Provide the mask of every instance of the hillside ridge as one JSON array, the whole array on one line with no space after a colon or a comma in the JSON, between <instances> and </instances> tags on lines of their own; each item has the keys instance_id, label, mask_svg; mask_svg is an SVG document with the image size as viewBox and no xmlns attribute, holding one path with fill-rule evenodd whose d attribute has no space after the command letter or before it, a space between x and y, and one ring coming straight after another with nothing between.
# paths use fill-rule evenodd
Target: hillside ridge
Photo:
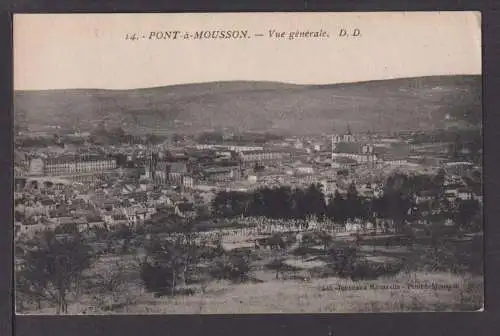
<instances>
[{"instance_id":1,"label":"hillside ridge","mask_svg":"<svg viewBox=\"0 0 500 336\"><path fill-rule=\"evenodd\" d=\"M469 75L402 78L386 80L318 85L308 85L258 81L232 81L197 83L126 90L82 89L32 91L16 91L14 98L15 121L20 129L36 129L48 124L56 124L64 129L90 130L102 122L123 127L130 130L195 132L200 130L227 129L238 131L272 130L299 133L322 132L350 124L359 130L426 129L441 127L445 117L450 116L459 121L478 123L481 119L481 76Z\"/></svg>"}]
</instances>

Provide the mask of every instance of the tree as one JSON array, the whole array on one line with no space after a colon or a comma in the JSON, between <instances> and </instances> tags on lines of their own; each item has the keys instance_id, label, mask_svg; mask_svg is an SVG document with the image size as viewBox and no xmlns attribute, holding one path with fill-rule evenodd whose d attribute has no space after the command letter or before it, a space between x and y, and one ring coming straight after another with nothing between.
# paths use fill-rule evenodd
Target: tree
<instances>
[{"instance_id":1,"label":"tree","mask_svg":"<svg viewBox=\"0 0 500 336\"><path fill-rule=\"evenodd\" d=\"M128 288L126 273L126 264L122 262L117 261L114 266L110 266L98 274L96 280L92 282L92 287L90 292L92 294L93 307L99 308L105 310L114 310L119 307L127 307L132 301L132 296ZM111 300L107 299L110 294Z\"/></svg>"},{"instance_id":2,"label":"tree","mask_svg":"<svg viewBox=\"0 0 500 336\"><path fill-rule=\"evenodd\" d=\"M212 202L213 211L216 216L225 217L231 212L230 205L230 199L229 192L224 191L220 191L222 192L217 193Z\"/></svg>"},{"instance_id":3,"label":"tree","mask_svg":"<svg viewBox=\"0 0 500 336\"><path fill-rule=\"evenodd\" d=\"M249 196L247 193L243 192L231 192L230 195L230 202L231 206L232 216L237 216L246 215L250 206L250 201Z\"/></svg>"},{"instance_id":4,"label":"tree","mask_svg":"<svg viewBox=\"0 0 500 336\"><path fill-rule=\"evenodd\" d=\"M351 183L348 188L345 202L347 217L352 220L362 218L364 213L363 208L362 210L363 204L361 199L359 196L358 192L354 183Z\"/></svg>"},{"instance_id":5,"label":"tree","mask_svg":"<svg viewBox=\"0 0 500 336\"><path fill-rule=\"evenodd\" d=\"M265 266L268 266L266 267L275 271L275 279L277 280L279 279L279 275L286 267L287 266L283 257L276 256Z\"/></svg>"},{"instance_id":6,"label":"tree","mask_svg":"<svg viewBox=\"0 0 500 336\"><path fill-rule=\"evenodd\" d=\"M268 246L269 245L272 250L283 250L287 247L287 243L283 237L283 235L279 233L276 233L267 239Z\"/></svg>"},{"instance_id":7,"label":"tree","mask_svg":"<svg viewBox=\"0 0 500 336\"><path fill-rule=\"evenodd\" d=\"M412 207L412 204L410 200L400 193L396 193L392 194L383 196L383 204L384 204L387 217L394 221L396 232L403 232L403 226L405 221L409 215L409 211Z\"/></svg>"},{"instance_id":8,"label":"tree","mask_svg":"<svg viewBox=\"0 0 500 336\"><path fill-rule=\"evenodd\" d=\"M231 218L231 217L243 215L247 213L250 206L250 200L248 194L243 192L237 192L233 191L229 192L225 191L220 191L212 201L215 216Z\"/></svg>"},{"instance_id":9,"label":"tree","mask_svg":"<svg viewBox=\"0 0 500 336\"><path fill-rule=\"evenodd\" d=\"M92 265L93 259L90 248L79 233L74 233L62 235L57 235L52 231L43 231L38 240L34 239L24 244L20 256L21 262L17 275L18 290L31 297L35 297L39 300L47 301L55 305L56 314L67 313L68 305L68 297L70 293L78 294L82 273Z\"/></svg>"},{"instance_id":10,"label":"tree","mask_svg":"<svg viewBox=\"0 0 500 336\"><path fill-rule=\"evenodd\" d=\"M184 259L183 250L181 246L181 240L178 238L173 240L167 240L163 241L158 239L153 239L146 248L147 252L147 258L143 263L141 269L141 277L146 288L151 291L163 294L169 291L172 296L180 278L180 274L183 264ZM152 262L148 261L152 258Z\"/></svg>"},{"instance_id":11,"label":"tree","mask_svg":"<svg viewBox=\"0 0 500 336\"><path fill-rule=\"evenodd\" d=\"M398 232L402 232L404 221L408 218L409 212L413 205L413 196L411 192L411 182L407 175L399 173L396 173L388 178L385 185L382 203L384 212L386 217L394 220L397 233Z\"/></svg>"},{"instance_id":12,"label":"tree","mask_svg":"<svg viewBox=\"0 0 500 336\"><path fill-rule=\"evenodd\" d=\"M348 217L346 206L346 201L337 190L334 195L330 200L327 208L327 212L328 216L338 223L345 224Z\"/></svg>"},{"instance_id":13,"label":"tree","mask_svg":"<svg viewBox=\"0 0 500 336\"><path fill-rule=\"evenodd\" d=\"M332 235L325 231L321 231L318 236L320 239L322 241L324 250L327 250L333 239Z\"/></svg>"},{"instance_id":14,"label":"tree","mask_svg":"<svg viewBox=\"0 0 500 336\"><path fill-rule=\"evenodd\" d=\"M170 235L165 239L160 240L157 236L153 237L146 246L147 256L141 267L141 276L147 289L151 291L162 293L169 291L172 296L175 292L176 287L180 284L184 286L189 278L189 270L201 257L205 241L197 242L194 230L194 223L190 221L177 220L170 223Z\"/></svg>"},{"instance_id":15,"label":"tree","mask_svg":"<svg viewBox=\"0 0 500 336\"><path fill-rule=\"evenodd\" d=\"M230 280L234 282L241 282L245 281L249 279L250 265L250 261L248 256L240 254L234 254L230 255L224 255L216 259L213 264L210 270L211 275L215 278L220 279L226 279Z\"/></svg>"},{"instance_id":16,"label":"tree","mask_svg":"<svg viewBox=\"0 0 500 336\"><path fill-rule=\"evenodd\" d=\"M307 203L306 214L308 216L314 215L319 218L323 218L326 213L326 204L322 190L321 184L311 184L307 189L305 193L306 205Z\"/></svg>"},{"instance_id":17,"label":"tree","mask_svg":"<svg viewBox=\"0 0 500 336\"><path fill-rule=\"evenodd\" d=\"M328 254L329 260L330 258L330 263L333 269L340 277L351 276L353 275L357 267L359 260L358 250L356 246L346 246L339 248L333 247L329 249Z\"/></svg>"},{"instance_id":18,"label":"tree","mask_svg":"<svg viewBox=\"0 0 500 336\"><path fill-rule=\"evenodd\" d=\"M455 221L461 229L467 229L473 226L472 223L474 218L480 214L481 210L479 202L476 200L464 200L459 202L457 209L454 215L454 219Z\"/></svg>"},{"instance_id":19,"label":"tree","mask_svg":"<svg viewBox=\"0 0 500 336\"><path fill-rule=\"evenodd\" d=\"M434 191L435 192L439 195L442 195L444 192L444 185L446 177L446 173L444 169L441 168L437 173L432 179L432 183Z\"/></svg>"}]
</instances>

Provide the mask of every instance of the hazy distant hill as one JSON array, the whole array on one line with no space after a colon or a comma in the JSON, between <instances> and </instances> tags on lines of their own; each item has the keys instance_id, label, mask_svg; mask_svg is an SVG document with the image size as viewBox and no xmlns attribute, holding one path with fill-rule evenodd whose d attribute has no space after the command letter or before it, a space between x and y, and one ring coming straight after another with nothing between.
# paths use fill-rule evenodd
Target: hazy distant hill
<instances>
[{"instance_id":1,"label":"hazy distant hill","mask_svg":"<svg viewBox=\"0 0 500 336\"><path fill-rule=\"evenodd\" d=\"M92 90L19 91L15 93L15 118L17 126L35 128L41 125L59 125L64 129L78 128L88 131L104 120L111 126L120 125L129 130L171 130L189 132L200 130L227 128L243 131L285 130L295 133L328 132L334 128L343 129L348 122L354 130L369 130L431 129L442 127L446 116L478 123L481 119L481 76L437 76L344 84L324 85L297 85L269 82L220 82L182 85L132 90Z\"/></svg>"}]
</instances>

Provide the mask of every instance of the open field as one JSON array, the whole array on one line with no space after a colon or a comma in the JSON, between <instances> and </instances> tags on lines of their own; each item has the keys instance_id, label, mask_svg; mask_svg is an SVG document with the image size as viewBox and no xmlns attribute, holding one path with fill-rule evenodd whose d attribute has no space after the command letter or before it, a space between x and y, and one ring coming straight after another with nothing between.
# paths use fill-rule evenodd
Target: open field
<instances>
[{"instance_id":1,"label":"open field","mask_svg":"<svg viewBox=\"0 0 500 336\"><path fill-rule=\"evenodd\" d=\"M483 295L482 278L477 276L467 277L442 272L436 273L411 273L370 281L352 281L335 278L315 279L307 283L291 280L287 281L275 280L272 274L262 272L256 274L260 278L268 277L270 280L264 283L231 284L225 281L214 281L205 288L205 293L191 296L157 297L147 292L138 284L129 287L129 296L130 304L119 306L113 311L89 308L94 302L87 297L69 307L69 314L93 313L158 314L204 314L273 313L324 313L339 312L344 313L414 311L471 311L480 309ZM406 288L416 280L420 283L428 283L454 287L433 290ZM52 314L54 309L45 309L32 313L41 314ZM368 287L368 289L338 289L339 285L345 287ZM370 285L387 288L374 290L369 288Z\"/></svg>"},{"instance_id":2,"label":"open field","mask_svg":"<svg viewBox=\"0 0 500 336\"><path fill-rule=\"evenodd\" d=\"M102 256L87 275L88 283L83 289L79 298L67 309L70 314L116 313L139 314L212 314L267 313L385 312L396 311L469 311L481 309L483 301L482 256L482 235L466 235L462 237L449 237L434 245L424 239L406 245L402 238L392 235L380 236L366 236L358 243L358 256L371 270L355 278L339 276L332 271L332 266L324 247L313 242L292 245L288 249L280 251L245 248L249 256L251 269L248 281L235 283L225 280L211 279L204 283L194 281L181 289L188 294L178 294L173 296L157 295L146 291L139 274L141 256L136 253ZM108 274L119 274L121 285L108 292L96 292L91 283L92 279ZM343 235L335 238L331 245L338 247L346 246L353 243L353 237ZM269 267L269 263L278 257L282 258L286 266L278 272ZM46 307L36 311L27 310L23 313L52 314L55 309ZM248 237L239 239L244 246Z\"/></svg>"}]
</instances>

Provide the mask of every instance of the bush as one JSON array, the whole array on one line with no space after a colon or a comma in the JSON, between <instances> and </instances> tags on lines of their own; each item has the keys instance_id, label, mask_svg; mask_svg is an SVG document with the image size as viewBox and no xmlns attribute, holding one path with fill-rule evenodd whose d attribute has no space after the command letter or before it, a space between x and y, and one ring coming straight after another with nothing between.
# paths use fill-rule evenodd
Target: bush
<instances>
[{"instance_id":1,"label":"bush","mask_svg":"<svg viewBox=\"0 0 500 336\"><path fill-rule=\"evenodd\" d=\"M395 274L401 270L402 265L398 264L391 264L371 263L366 259L359 256L356 247L351 246L340 248L330 250L331 263L333 272L338 276L342 277L351 278L353 281L365 279L375 279L382 275ZM322 274L316 274L320 276Z\"/></svg>"},{"instance_id":2,"label":"bush","mask_svg":"<svg viewBox=\"0 0 500 336\"><path fill-rule=\"evenodd\" d=\"M235 282L240 282L245 281L249 279L248 274L250 270L250 266L248 258L244 256L238 255L234 255L230 256L224 256L217 259L212 266L210 270L211 276L217 279L226 279Z\"/></svg>"},{"instance_id":3,"label":"bush","mask_svg":"<svg viewBox=\"0 0 500 336\"><path fill-rule=\"evenodd\" d=\"M343 248L334 248L330 249L329 254L331 258L333 268L337 275L342 277L345 276L349 276L354 273L359 261L356 247L348 246Z\"/></svg>"},{"instance_id":4,"label":"bush","mask_svg":"<svg viewBox=\"0 0 500 336\"><path fill-rule=\"evenodd\" d=\"M318 233L312 232L308 233L305 233L302 238L302 245L307 246L316 245L318 242L319 244L319 238L317 234Z\"/></svg>"},{"instance_id":5,"label":"bush","mask_svg":"<svg viewBox=\"0 0 500 336\"><path fill-rule=\"evenodd\" d=\"M160 264L152 265L147 262L145 262L141 265L140 276L146 289L150 292L161 294L171 293L175 285L174 273L173 269L166 266L158 265Z\"/></svg>"},{"instance_id":6,"label":"bush","mask_svg":"<svg viewBox=\"0 0 500 336\"><path fill-rule=\"evenodd\" d=\"M203 246L198 249L198 254L201 260L212 260L216 258L221 257L225 252L222 246L220 245L215 246L217 247L207 246Z\"/></svg>"},{"instance_id":7,"label":"bush","mask_svg":"<svg viewBox=\"0 0 500 336\"><path fill-rule=\"evenodd\" d=\"M325 278L334 277L338 275L338 274L333 268L323 267L314 267L309 270L309 273L312 278Z\"/></svg>"},{"instance_id":8,"label":"bush","mask_svg":"<svg viewBox=\"0 0 500 336\"><path fill-rule=\"evenodd\" d=\"M307 257L311 256L324 257L325 255L325 250L314 247L309 246L311 245L305 244L300 244L298 247L292 250L292 255L299 257Z\"/></svg>"}]
</instances>

